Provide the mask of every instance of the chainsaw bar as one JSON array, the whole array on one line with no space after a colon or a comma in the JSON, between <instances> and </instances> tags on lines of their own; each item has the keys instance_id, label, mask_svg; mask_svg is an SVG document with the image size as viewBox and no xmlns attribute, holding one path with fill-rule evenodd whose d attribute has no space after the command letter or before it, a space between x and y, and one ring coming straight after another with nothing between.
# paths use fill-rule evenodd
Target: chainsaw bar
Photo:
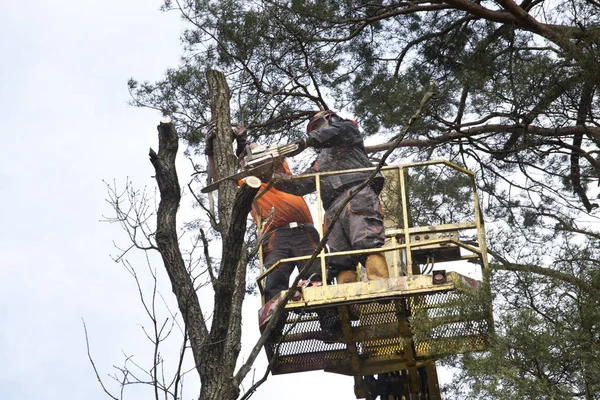
<instances>
[{"instance_id":1,"label":"chainsaw bar","mask_svg":"<svg viewBox=\"0 0 600 400\"><path fill-rule=\"evenodd\" d=\"M254 149L246 148L246 155L242 158L245 168L237 173L218 180L201 189L201 193L208 193L218 189L221 183L230 180L238 180L253 175L260 175L275 169L278 163L281 163L285 157L295 154L299 148L297 143L290 143L280 147L258 146Z\"/></svg>"}]
</instances>

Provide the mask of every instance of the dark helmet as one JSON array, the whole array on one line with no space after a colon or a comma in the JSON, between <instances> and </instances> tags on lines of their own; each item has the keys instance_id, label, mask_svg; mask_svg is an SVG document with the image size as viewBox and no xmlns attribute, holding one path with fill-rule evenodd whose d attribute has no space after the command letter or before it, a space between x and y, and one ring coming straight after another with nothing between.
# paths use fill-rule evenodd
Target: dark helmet
<instances>
[{"instance_id":1,"label":"dark helmet","mask_svg":"<svg viewBox=\"0 0 600 400\"><path fill-rule=\"evenodd\" d=\"M320 111L313 115L309 122L307 126L307 134L314 130L314 128L317 124L319 120L323 119L329 122L329 123L333 123L338 122L342 120L335 112L328 110L323 110L325 111Z\"/></svg>"}]
</instances>

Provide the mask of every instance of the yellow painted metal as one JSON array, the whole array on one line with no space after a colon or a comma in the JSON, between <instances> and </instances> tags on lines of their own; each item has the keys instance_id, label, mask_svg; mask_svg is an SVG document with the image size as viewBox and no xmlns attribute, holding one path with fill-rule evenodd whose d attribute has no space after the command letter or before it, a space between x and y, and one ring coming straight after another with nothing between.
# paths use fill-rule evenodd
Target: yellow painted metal
<instances>
[{"instance_id":1,"label":"yellow painted metal","mask_svg":"<svg viewBox=\"0 0 600 400\"><path fill-rule=\"evenodd\" d=\"M400 167L399 170L400 188L401 194L400 196L402 204L403 226L399 228L404 231L404 243L410 243L410 234L408 228L409 219L408 208L408 198L406 190L405 173L404 167ZM406 267L406 272L409 276L413 274L412 264L412 252L410 247L408 247L405 254L407 269Z\"/></svg>"},{"instance_id":2,"label":"yellow painted metal","mask_svg":"<svg viewBox=\"0 0 600 400\"><path fill-rule=\"evenodd\" d=\"M321 198L321 182L320 177L318 174L315 179L318 209L317 210L318 215L317 224L315 224L317 230L321 239L323 236L323 225L319 222L323 221L323 214ZM323 277L322 281L323 285L327 286L327 278L326 261L324 256L325 252L325 247L319 254L320 259L321 275Z\"/></svg>"},{"instance_id":3,"label":"yellow painted metal","mask_svg":"<svg viewBox=\"0 0 600 400\"><path fill-rule=\"evenodd\" d=\"M427 376L427 380L429 384L428 388L429 390L428 396L428 400L440 400L441 398L440 390L438 380L436 367L434 362L427 362L424 368L426 372Z\"/></svg>"},{"instance_id":4,"label":"yellow painted metal","mask_svg":"<svg viewBox=\"0 0 600 400\"><path fill-rule=\"evenodd\" d=\"M404 249L408 246L405 244L398 244L392 247L381 248L377 248L361 250L355 250L331 253L324 253L318 256L325 260L330 257L338 256L343 255L363 255L375 253L386 252ZM262 272L257 278L258 281L262 281L267 276L275 270L283 263L300 261L309 259L312 257L308 255L304 256L282 259L275 263L272 267L267 270Z\"/></svg>"},{"instance_id":5,"label":"yellow painted metal","mask_svg":"<svg viewBox=\"0 0 600 400\"><path fill-rule=\"evenodd\" d=\"M406 268L400 265L401 262L404 262L400 256L400 252L398 251L392 252L393 260L393 265L394 271L392 276L396 277L401 275L405 275ZM396 182L400 182L401 169L396 169ZM398 245L397 237L392 235L392 247ZM402 271L400 270L402 267ZM387 233L387 228L386 231Z\"/></svg>"},{"instance_id":6,"label":"yellow painted metal","mask_svg":"<svg viewBox=\"0 0 600 400\"><path fill-rule=\"evenodd\" d=\"M430 275L419 275L396 277L374 281L350 283L339 285L333 285L318 287L309 287L305 289L303 299L296 301L290 301L287 306L290 309L295 309L307 306L318 306L342 303L349 303L382 298L390 298L396 296L410 296L433 291L445 291L454 290L457 283L462 284L463 277L455 272L450 272L447 276L447 282L442 284L433 285L432 280Z\"/></svg>"},{"instance_id":7,"label":"yellow painted metal","mask_svg":"<svg viewBox=\"0 0 600 400\"><path fill-rule=\"evenodd\" d=\"M342 332L346 343L348 343L347 350L350 353L351 367L352 372L356 374L360 374L361 370L358 349L356 343L352 338L352 333L350 319L348 309L344 307L339 307L339 315L342 327Z\"/></svg>"},{"instance_id":8,"label":"yellow painted metal","mask_svg":"<svg viewBox=\"0 0 600 400\"><path fill-rule=\"evenodd\" d=\"M474 176L472 172L447 161L442 160L403 164L396 166L387 166L382 168L383 171L396 171L400 184L400 198L402 209L403 226L391 231L397 235L392 237L391 232L386 232L386 236L392 238L392 244L395 248L397 240L402 234L404 243L410 243L411 236L419 232L433 232L458 231L463 229L476 228L478 232L478 240L483 258L482 264L487 265L487 250L485 246L485 235L478 197L475 188ZM408 207L407 183L405 177L406 169L433 165L438 164L446 165L471 177L474 197L475 221L456 224L448 224L425 227L408 227L410 217ZM324 176L360 171L369 171L373 168L363 168L345 171L333 171L297 176L287 179L298 179L315 178L316 185L318 221L323 221L323 210L321 205L320 180ZM409 246L403 253L393 253L392 257L396 257L392 264L392 276L399 276L402 272L399 267L400 262L404 261L407 266L413 266L413 246ZM326 255L324 251L319 255L322 273L326 270ZM264 274L261 262L261 274L258 279L262 290L262 279L269 274ZM322 225L315 223L321 237L323 234ZM349 255L358 253L343 252L334 254L339 255L345 254ZM413 274L412 268L406 268L406 273ZM366 255L369 250L362 252ZM403 255L404 260L399 256ZM277 267L273 265L272 269Z\"/></svg>"},{"instance_id":9,"label":"yellow painted metal","mask_svg":"<svg viewBox=\"0 0 600 400\"><path fill-rule=\"evenodd\" d=\"M397 183L391 186L396 190L386 201L399 201L397 226L386 226L386 245L381 248L318 254L324 277L328 257L344 255L365 255L381 252L389 254L390 278L382 280L323 286L303 288L301 300L289 302L285 308L289 313L298 316L298 326L283 337L276 335L272 344L266 346L269 359L278 356L273 369L274 374L320 369L355 376L355 389L358 399L365 395L363 376L380 374L392 371L405 371L410 393L415 396L420 392L418 374L427 374L429 384L428 395L431 400L440 399L434 360L453 354L485 349L493 326L490 297L475 298L472 306L469 293L489 291L487 251L483 221L473 173L448 161L430 161L383 167ZM446 167L467 175L472 194L474 218L427 226L413 226L409 197L409 173L412 168L437 168ZM481 268L484 282L480 282L454 271L446 271L446 282L434 284L431 273L421 274L420 262L428 272L449 261L475 261ZM340 320L342 337L335 343L323 342L319 313L326 308L335 310ZM345 173L350 171L336 171L295 177L291 179L315 178L317 193L317 231L323 236L322 222L324 213L321 203L321 180L324 176ZM258 278L260 288L264 278L284 262L306 260L311 256L280 260L267 271L262 269ZM464 241L460 235L477 231L475 240ZM365 168L351 171L368 171L373 169ZM354 313L355 320L351 320L351 306Z\"/></svg>"}]
</instances>

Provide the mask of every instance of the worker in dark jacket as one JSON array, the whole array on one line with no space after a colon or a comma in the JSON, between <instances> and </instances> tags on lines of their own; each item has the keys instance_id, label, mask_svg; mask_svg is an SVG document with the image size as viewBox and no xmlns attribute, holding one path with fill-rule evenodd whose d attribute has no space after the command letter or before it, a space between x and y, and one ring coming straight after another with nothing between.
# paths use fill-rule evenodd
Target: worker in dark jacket
<instances>
[{"instance_id":1,"label":"worker in dark jacket","mask_svg":"<svg viewBox=\"0 0 600 400\"><path fill-rule=\"evenodd\" d=\"M307 127L308 137L298 142L299 148L314 147L318 154L316 159L304 174L373 167L365 151L363 139L355 121L341 118L331 111L321 111L314 115ZM385 235L382 211L378 196L383 187L384 177L379 173L371 183L355 195L346 206L333 226L327 243L331 252L377 248L383 246ZM325 229L329 226L340 205L347 199L351 190L366 181L371 171L364 171L322 176L321 181L321 196L325 212ZM364 264L369 281L390 277L384 253L373 253L365 257L346 256L329 258L328 268L339 284L358 281L356 266L358 262ZM277 189L300 195L315 191L315 179L283 180L275 185Z\"/></svg>"}]
</instances>

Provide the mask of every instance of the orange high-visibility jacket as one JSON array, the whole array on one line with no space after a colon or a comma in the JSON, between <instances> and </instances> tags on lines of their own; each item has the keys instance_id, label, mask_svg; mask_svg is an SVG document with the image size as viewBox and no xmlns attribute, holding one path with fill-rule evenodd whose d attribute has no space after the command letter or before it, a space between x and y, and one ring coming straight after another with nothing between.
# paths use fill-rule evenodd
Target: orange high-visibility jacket
<instances>
[{"instance_id":1,"label":"orange high-visibility jacket","mask_svg":"<svg viewBox=\"0 0 600 400\"><path fill-rule=\"evenodd\" d=\"M293 222L313 224L311 213L303 197L283 192L272 187L263 194L262 194L268 182L262 184L257 196L261 195L253 205L251 213L255 221L258 225L257 214L260 214L262 222L262 232L265 233L279 227ZM291 172L285 160L283 164L283 169L285 173L291 175Z\"/></svg>"}]
</instances>

